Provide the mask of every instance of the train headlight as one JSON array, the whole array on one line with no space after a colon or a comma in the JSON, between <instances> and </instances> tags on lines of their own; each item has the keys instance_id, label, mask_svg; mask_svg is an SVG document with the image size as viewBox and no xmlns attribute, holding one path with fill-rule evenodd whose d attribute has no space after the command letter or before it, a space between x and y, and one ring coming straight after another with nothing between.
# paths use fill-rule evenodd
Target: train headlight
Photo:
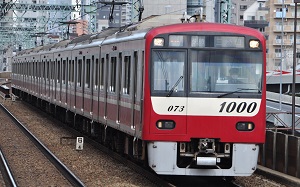
<instances>
[{"instance_id":1,"label":"train headlight","mask_svg":"<svg viewBox=\"0 0 300 187\"><path fill-rule=\"evenodd\" d=\"M155 38L154 41L154 46L164 46L164 38Z\"/></svg>"},{"instance_id":2,"label":"train headlight","mask_svg":"<svg viewBox=\"0 0 300 187\"><path fill-rule=\"evenodd\" d=\"M255 127L254 123L250 122L238 122L236 125L236 129L239 131L252 131Z\"/></svg>"},{"instance_id":3,"label":"train headlight","mask_svg":"<svg viewBox=\"0 0 300 187\"><path fill-rule=\"evenodd\" d=\"M156 122L156 127L159 129L174 129L176 125L174 121L170 120L160 120Z\"/></svg>"},{"instance_id":4,"label":"train headlight","mask_svg":"<svg viewBox=\"0 0 300 187\"><path fill-rule=\"evenodd\" d=\"M250 48L260 48L260 44L259 41L255 40L250 40L249 43Z\"/></svg>"}]
</instances>

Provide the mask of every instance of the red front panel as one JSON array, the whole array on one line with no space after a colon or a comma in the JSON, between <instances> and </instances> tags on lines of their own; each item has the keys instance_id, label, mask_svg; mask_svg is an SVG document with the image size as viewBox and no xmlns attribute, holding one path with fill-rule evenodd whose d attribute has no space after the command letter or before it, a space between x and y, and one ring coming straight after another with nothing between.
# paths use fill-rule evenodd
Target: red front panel
<instances>
[{"instance_id":1,"label":"red front panel","mask_svg":"<svg viewBox=\"0 0 300 187\"><path fill-rule=\"evenodd\" d=\"M153 141L189 141L193 138L216 138L223 142L240 142L263 143L265 138L265 115L266 105L265 86L262 89L262 96L253 98L223 97L206 97L204 95L197 97L179 96L181 97L153 96L150 95L151 82L150 81L152 67L150 62L151 58L151 48L153 40L157 35L171 33L200 31L213 32L226 32L230 33L243 34L256 37L260 40L263 47L263 59L265 59L265 39L259 32L246 28L214 24L184 24L182 25L174 25L169 27L153 29L146 35L145 66L144 108L143 129L143 139ZM174 129L159 129L156 125L158 120L173 120L176 125ZM236 127L237 122L249 122L253 123L255 127L253 131L238 131ZM262 63L263 71L265 67L265 60ZM263 75L263 85L265 85L265 77ZM184 80L188 79L190 75L186 75ZM188 69L189 74L193 69ZM230 103L229 110L227 108Z\"/></svg>"}]
</instances>

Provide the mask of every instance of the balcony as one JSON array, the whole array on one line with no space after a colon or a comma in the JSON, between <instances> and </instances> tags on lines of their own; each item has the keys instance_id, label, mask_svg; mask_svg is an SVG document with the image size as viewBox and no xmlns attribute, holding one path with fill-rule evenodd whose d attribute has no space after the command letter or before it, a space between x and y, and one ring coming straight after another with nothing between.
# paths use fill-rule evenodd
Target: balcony
<instances>
[{"instance_id":1,"label":"balcony","mask_svg":"<svg viewBox=\"0 0 300 187\"><path fill-rule=\"evenodd\" d=\"M294 1L292 0L274 0L274 4L277 5L282 5L284 1L284 3L285 5L294 3Z\"/></svg>"},{"instance_id":2,"label":"balcony","mask_svg":"<svg viewBox=\"0 0 300 187\"><path fill-rule=\"evenodd\" d=\"M274 53L273 59L274 58L281 58L282 54L281 56L281 53Z\"/></svg>"},{"instance_id":3,"label":"balcony","mask_svg":"<svg viewBox=\"0 0 300 187\"><path fill-rule=\"evenodd\" d=\"M292 46L294 42L294 39L283 39L283 42L282 40L282 39L276 39L273 41L273 45L276 46L282 45L281 44L282 41L283 43L283 46ZM296 42L297 46L298 45L300 44L300 39L297 39Z\"/></svg>"},{"instance_id":4,"label":"balcony","mask_svg":"<svg viewBox=\"0 0 300 187\"><path fill-rule=\"evenodd\" d=\"M287 11L289 12L285 12L282 14L282 12L275 12L271 13L273 18L281 19L283 14L283 17L284 19L289 18L294 18L295 16L294 11ZM298 12L297 14L297 18L299 16L300 18L300 12Z\"/></svg>"},{"instance_id":5,"label":"balcony","mask_svg":"<svg viewBox=\"0 0 300 187\"><path fill-rule=\"evenodd\" d=\"M294 25L282 25L284 26L280 25L277 25L273 26L273 32L282 32L282 28L283 30L283 32L294 32ZM296 30L300 30L300 26L297 25L297 26Z\"/></svg>"},{"instance_id":6,"label":"balcony","mask_svg":"<svg viewBox=\"0 0 300 187\"><path fill-rule=\"evenodd\" d=\"M274 41L273 39L273 44L274 46L278 46L281 45L281 42L284 42L282 43L284 46L288 45L289 46L293 44L293 40L291 39L282 39L284 40L280 39L275 39Z\"/></svg>"},{"instance_id":7,"label":"balcony","mask_svg":"<svg viewBox=\"0 0 300 187\"><path fill-rule=\"evenodd\" d=\"M244 20L244 26L252 28L264 28L268 26L268 22L264 20Z\"/></svg>"}]
</instances>

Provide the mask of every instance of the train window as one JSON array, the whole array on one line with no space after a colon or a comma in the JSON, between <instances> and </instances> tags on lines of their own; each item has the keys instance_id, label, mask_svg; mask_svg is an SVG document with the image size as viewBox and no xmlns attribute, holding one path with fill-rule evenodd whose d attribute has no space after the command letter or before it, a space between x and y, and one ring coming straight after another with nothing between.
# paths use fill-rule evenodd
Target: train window
<instances>
[{"instance_id":1,"label":"train window","mask_svg":"<svg viewBox=\"0 0 300 187\"><path fill-rule=\"evenodd\" d=\"M99 72L99 61L97 58L95 61L95 79L94 83L95 85L94 86L96 90L98 90L99 80L99 75L100 77Z\"/></svg>"},{"instance_id":2,"label":"train window","mask_svg":"<svg viewBox=\"0 0 300 187\"><path fill-rule=\"evenodd\" d=\"M67 63L69 63L68 68L68 81L67 79L69 86L70 84L72 80L71 76L72 78L72 72L71 74L72 68L72 60L68 60L70 61Z\"/></svg>"},{"instance_id":3,"label":"train window","mask_svg":"<svg viewBox=\"0 0 300 187\"><path fill-rule=\"evenodd\" d=\"M191 52L190 59L190 70L191 74L190 79L190 92L229 92L239 90L242 92L248 92L257 93L261 88L262 69L263 59L262 52L242 51L241 50L235 51L228 51L224 50L220 51L197 51L195 50Z\"/></svg>"},{"instance_id":4,"label":"train window","mask_svg":"<svg viewBox=\"0 0 300 187\"><path fill-rule=\"evenodd\" d=\"M63 60L62 67L62 83L65 84L66 70L66 60Z\"/></svg>"},{"instance_id":5,"label":"train window","mask_svg":"<svg viewBox=\"0 0 300 187\"><path fill-rule=\"evenodd\" d=\"M46 76L49 81L50 77L50 70L49 61L47 61L47 69L46 67L47 71L47 75Z\"/></svg>"},{"instance_id":6,"label":"train window","mask_svg":"<svg viewBox=\"0 0 300 187\"><path fill-rule=\"evenodd\" d=\"M133 63L134 61L134 68L133 72L134 76L133 81L134 79L133 83L134 87L134 96L137 97L138 93L137 95L137 90L138 74L138 63L139 63L138 59L139 55L138 57L138 51L135 51L134 54L133 58L134 57Z\"/></svg>"},{"instance_id":7,"label":"train window","mask_svg":"<svg viewBox=\"0 0 300 187\"><path fill-rule=\"evenodd\" d=\"M60 59L57 63L57 74L56 79L57 77L57 83L61 83L61 63Z\"/></svg>"},{"instance_id":8,"label":"train window","mask_svg":"<svg viewBox=\"0 0 300 187\"><path fill-rule=\"evenodd\" d=\"M46 61L43 61L43 80L46 80L47 76L46 78L47 75L46 74Z\"/></svg>"},{"instance_id":9,"label":"train window","mask_svg":"<svg viewBox=\"0 0 300 187\"><path fill-rule=\"evenodd\" d=\"M191 36L191 47L205 47L205 36Z\"/></svg>"},{"instance_id":10,"label":"train window","mask_svg":"<svg viewBox=\"0 0 300 187\"><path fill-rule=\"evenodd\" d=\"M34 78L35 74L35 62L32 62L32 69L31 76L33 76Z\"/></svg>"},{"instance_id":11,"label":"train window","mask_svg":"<svg viewBox=\"0 0 300 187\"><path fill-rule=\"evenodd\" d=\"M70 77L70 82L73 83L74 83L74 80L75 76L74 78L75 74L75 62L76 61L72 60L71 65L69 69L70 71L70 75L69 73Z\"/></svg>"},{"instance_id":12,"label":"train window","mask_svg":"<svg viewBox=\"0 0 300 187\"><path fill-rule=\"evenodd\" d=\"M54 60L51 64L51 80L54 80L55 68L55 64Z\"/></svg>"},{"instance_id":13,"label":"train window","mask_svg":"<svg viewBox=\"0 0 300 187\"><path fill-rule=\"evenodd\" d=\"M183 46L184 44L184 39L185 41L187 40L186 37L188 36L178 35L170 35L169 38L169 46L178 47Z\"/></svg>"},{"instance_id":14,"label":"train window","mask_svg":"<svg viewBox=\"0 0 300 187\"><path fill-rule=\"evenodd\" d=\"M38 61L37 64L37 74L38 78L41 78L42 74L42 63Z\"/></svg>"},{"instance_id":15,"label":"train window","mask_svg":"<svg viewBox=\"0 0 300 187\"><path fill-rule=\"evenodd\" d=\"M223 48L245 48L245 41L244 37L232 36L215 36L214 39L214 47Z\"/></svg>"},{"instance_id":16,"label":"train window","mask_svg":"<svg viewBox=\"0 0 300 187\"><path fill-rule=\"evenodd\" d=\"M86 62L85 77L85 86L86 88L90 88L90 78L91 64L91 60L89 59L87 59Z\"/></svg>"},{"instance_id":17,"label":"train window","mask_svg":"<svg viewBox=\"0 0 300 187\"><path fill-rule=\"evenodd\" d=\"M109 88L110 92L115 92L116 90L116 78L117 74L116 74L117 58L115 57L111 57L110 68L110 86Z\"/></svg>"},{"instance_id":18,"label":"train window","mask_svg":"<svg viewBox=\"0 0 300 187\"><path fill-rule=\"evenodd\" d=\"M124 94L128 94L129 96L130 92L130 82L131 70L130 72L131 66L131 56L125 56L124 59L124 72L123 87L123 92Z\"/></svg>"},{"instance_id":19,"label":"train window","mask_svg":"<svg viewBox=\"0 0 300 187\"><path fill-rule=\"evenodd\" d=\"M78 61L77 76L77 86L80 87L81 87L81 83L82 77L81 78L82 72L82 59L79 59Z\"/></svg>"},{"instance_id":20,"label":"train window","mask_svg":"<svg viewBox=\"0 0 300 187\"><path fill-rule=\"evenodd\" d=\"M156 92L158 91L161 92L170 92L170 90L174 90L172 92L184 91L185 73L185 65L186 53L183 51L168 51L156 50L153 52L152 59L152 81L151 86L152 84L152 90Z\"/></svg>"},{"instance_id":21,"label":"train window","mask_svg":"<svg viewBox=\"0 0 300 187\"><path fill-rule=\"evenodd\" d=\"M103 58L102 57L100 65L100 71L99 69L100 73L99 79L100 78L99 82L100 86L100 90L103 90L104 88L104 65L105 59Z\"/></svg>"}]
</instances>

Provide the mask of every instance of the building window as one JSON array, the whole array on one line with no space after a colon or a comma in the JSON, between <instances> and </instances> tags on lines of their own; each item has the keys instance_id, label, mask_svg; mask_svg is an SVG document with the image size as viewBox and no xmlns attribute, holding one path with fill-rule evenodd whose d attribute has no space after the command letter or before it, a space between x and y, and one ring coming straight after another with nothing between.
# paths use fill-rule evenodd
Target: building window
<instances>
[{"instance_id":1,"label":"building window","mask_svg":"<svg viewBox=\"0 0 300 187\"><path fill-rule=\"evenodd\" d=\"M240 20L243 20L243 15L240 15Z\"/></svg>"},{"instance_id":2,"label":"building window","mask_svg":"<svg viewBox=\"0 0 300 187\"><path fill-rule=\"evenodd\" d=\"M242 11L247 9L247 5L240 5L240 10L242 10Z\"/></svg>"}]
</instances>

